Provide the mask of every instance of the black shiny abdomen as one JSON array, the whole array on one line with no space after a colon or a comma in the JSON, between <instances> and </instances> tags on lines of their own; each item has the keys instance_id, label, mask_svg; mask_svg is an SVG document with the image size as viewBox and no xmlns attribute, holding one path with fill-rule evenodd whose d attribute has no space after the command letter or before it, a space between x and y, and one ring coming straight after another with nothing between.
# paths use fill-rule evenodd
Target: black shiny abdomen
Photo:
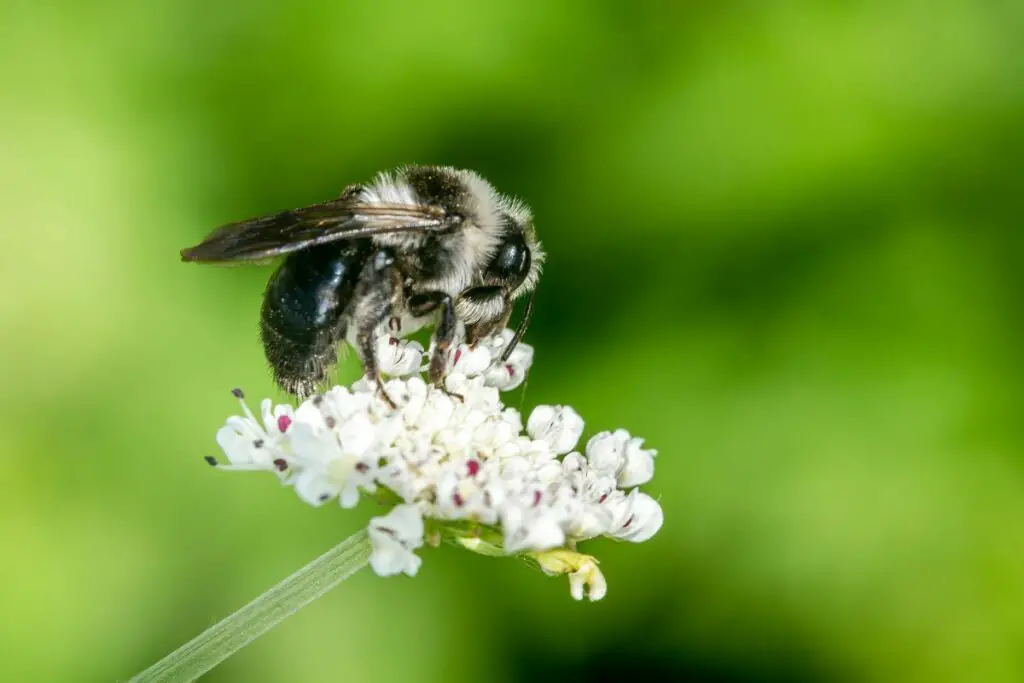
<instances>
[{"instance_id":1,"label":"black shiny abdomen","mask_svg":"<svg viewBox=\"0 0 1024 683\"><path fill-rule=\"evenodd\" d=\"M359 240L317 246L289 254L270 279L265 293L260 322L261 340L275 379L286 391L303 396L311 394L337 361L337 344L345 337L347 324L346 314L361 271L371 251L369 241Z\"/></svg>"}]
</instances>

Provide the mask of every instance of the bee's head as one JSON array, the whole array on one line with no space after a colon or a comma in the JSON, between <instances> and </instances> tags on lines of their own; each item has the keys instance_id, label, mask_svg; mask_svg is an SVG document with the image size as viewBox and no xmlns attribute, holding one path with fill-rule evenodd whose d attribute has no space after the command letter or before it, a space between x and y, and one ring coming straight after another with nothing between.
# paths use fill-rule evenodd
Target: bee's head
<instances>
[{"instance_id":1,"label":"bee's head","mask_svg":"<svg viewBox=\"0 0 1024 683\"><path fill-rule=\"evenodd\" d=\"M461 235L472 254L471 261L483 257L486 261L477 261L477 280L474 284L474 292L478 299L487 296L502 300L515 299L534 290L544 256L534 230L531 212L520 200L498 193L491 184L473 171L441 166L410 166L402 169L402 175L415 196L415 200L444 208L449 217L459 217L465 230Z\"/></svg>"},{"instance_id":2,"label":"bee's head","mask_svg":"<svg viewBox=\"0 0 1024 683\"><path fill-rule=\"evenodd\" d=\"M496 245L484 271L484 280L488 283L502 288L509 298L515 299L534 290L541 275L541 266L544 262L544 254L534 228L534 218L526 205L515 199L499 196L498 222L501 227Z\"/></svg>"}]
</instances>

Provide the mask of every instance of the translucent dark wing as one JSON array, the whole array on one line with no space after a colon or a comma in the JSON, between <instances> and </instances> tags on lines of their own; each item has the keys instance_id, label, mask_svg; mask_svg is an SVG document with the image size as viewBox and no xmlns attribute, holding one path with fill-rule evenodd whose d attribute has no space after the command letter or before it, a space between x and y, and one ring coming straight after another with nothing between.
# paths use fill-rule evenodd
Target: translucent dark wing
<instances>
[{"instance_id":1,"label":"translucent dark wing","mask_svg":"<svg viewBox=\"0 0 1024 683\"><path fill-rule=\"evenodd\" d=\"M217 229L196 246L181 251L182 260L206 263L259 260L336 240L351 239L389 232L442 230L451 226L455 217L448 217L440 207L409 205L355 204L349 199L338 199L319 204L225 225Z\"/></svg>"}]
</instances>

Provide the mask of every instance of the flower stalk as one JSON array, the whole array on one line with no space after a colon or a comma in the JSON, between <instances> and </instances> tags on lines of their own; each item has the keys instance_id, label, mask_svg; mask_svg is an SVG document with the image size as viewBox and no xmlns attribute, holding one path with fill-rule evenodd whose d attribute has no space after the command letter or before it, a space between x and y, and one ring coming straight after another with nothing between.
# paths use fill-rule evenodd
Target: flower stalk
<instances>
[{"instance_id":1,"label":"flower stalk","mask_svg":"<svg viewBox=\"0 0 1024 683\"><path fill-rule=\"evenodd\" d=\"M132 678L130 683L185 683L195 680L260 636L367 565L371 554L371 547L367 531L362 529L268 590L248 604L203 632L187 643Z\"/></svg>"}]
</instances>

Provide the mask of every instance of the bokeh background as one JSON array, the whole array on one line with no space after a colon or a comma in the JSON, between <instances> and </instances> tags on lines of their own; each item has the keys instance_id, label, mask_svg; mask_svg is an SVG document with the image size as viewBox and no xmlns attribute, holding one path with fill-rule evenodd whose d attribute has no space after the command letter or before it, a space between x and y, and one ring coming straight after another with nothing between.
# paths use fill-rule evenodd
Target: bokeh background
<instances>
[{"instance_id":1,"label":"bokeh background","mask_svg":"<svg viewBox=\"0 0 1024 683\"><path fill-rule=\"evenodd\" d=\"M593 541L611 588L603 603L575 604L564 579L451 549L428 550L421 574L412 580L357 576L215 670L209 681L492 681L630 679L739 683L837 681L1024 681L1024 227L1024 7L1018 2L547 2L107 1L7 0L0 11L0 381L0 606L0 679L14 681L123 681L364 524L373 508L313 510L266 478L218 475L202 464L222 419L236 410L230 388L274 397L254 328L267 268L200 268L179 263L177 251L222 222L326 199L378 170L412 162L469 166L531 204L550 257L528 341L538 348L534 372L515 404L569 403L587 419L589 431L625 426L661 451L651 492L660 496L667 522L657 538L638 547Z\"/></svg>"}]
</instances>

